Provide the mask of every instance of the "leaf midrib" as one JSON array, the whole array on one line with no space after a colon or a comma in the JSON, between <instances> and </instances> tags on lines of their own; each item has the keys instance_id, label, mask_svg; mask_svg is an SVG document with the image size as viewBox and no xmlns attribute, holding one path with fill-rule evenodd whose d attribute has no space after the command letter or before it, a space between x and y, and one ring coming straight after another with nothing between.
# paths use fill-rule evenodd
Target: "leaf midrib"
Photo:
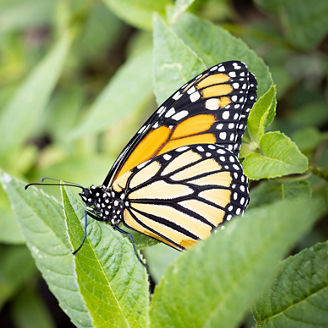
<instances>
[{"instance_id":1,"label":"leaf midrib","mask_svg":"<svg viewBox=\"0 0 328 328\"><path fill-rule=\"evenodd\" d=\"M126 323L126 327L128 327L130 328L129 322L125 315L115 294L110 284L110 282L107 275L105 273L104 268L99 260L93 247L91 242L89 241L90 248L96 261L97 261L98 265L101 270L101 272L103 275L111 293L112 294L114 299L117 304L117 307L119 310ZM69 202L69 205L76 217L82 228L83 230L83 227L80 220L79 221L78 216L76 212L71 203L70 199L68 195L65 190L66 197ZM65 211L65 215L67 215L66 210Z\"/></svg>"}]
</instances>

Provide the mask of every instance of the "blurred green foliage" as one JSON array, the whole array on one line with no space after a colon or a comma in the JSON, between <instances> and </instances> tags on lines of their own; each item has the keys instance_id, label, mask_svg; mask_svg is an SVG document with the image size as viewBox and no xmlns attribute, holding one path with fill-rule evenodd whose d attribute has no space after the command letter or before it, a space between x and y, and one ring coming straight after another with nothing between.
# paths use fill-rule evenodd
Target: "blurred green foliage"
<instances>
[{"instance_id":1,"label":"blurred green foliage","mask_svg":"<svg viewBox=\"0 0 328 328\"><path fill-rule=\"evenodd\" d=\"M290 327L301 322L306 328L328 325L328 308L318 309L318 304L328 304L327 243L328 229L327 221L323 219L310 228L316 219L327 216L328 206L328 19L328 2L324 0L256 0L252 1L206 0L151 1L147 0L0 0L0 165L3 187L0 191L0 325L21 328L32 322L35 327L57 327L59 320L47 304L47 297L40 293L40 272L65 313L76 326L83 327L164 327L238 327L261 290L265 290L254 309L256 325ZM243 60L258 79L258 100L251 113L241 149L244 170L251 180L251 203L247 221L237 219L222 232L222 239L218 233L183 256L159 244L145 249L152 279L157 285L153 303L149 304L147 275L135 258L129 241L110 228L95 222L90 223L89 237L82 254L73 259L70 249L82 239L83 206L73 194L66 190L46 189L53 198L40 191L25 192L21 180L32 181L48 176L74 181L86 186L101 183L119 152L155 108L182 84L211 65L230 59ZM317 244L278 264L279 260L298 241L296 250ZM297 267L299 276L298 285L312 286L305 291L300 288L288 294ZM135 232L134 239L140 249L155 243ZM317 305L310 309L305 302L309 297ZM316 274L310 274L309 265L316 266ZM286 284L280 289L279 278Z\"/></svg>"}]
</instances>

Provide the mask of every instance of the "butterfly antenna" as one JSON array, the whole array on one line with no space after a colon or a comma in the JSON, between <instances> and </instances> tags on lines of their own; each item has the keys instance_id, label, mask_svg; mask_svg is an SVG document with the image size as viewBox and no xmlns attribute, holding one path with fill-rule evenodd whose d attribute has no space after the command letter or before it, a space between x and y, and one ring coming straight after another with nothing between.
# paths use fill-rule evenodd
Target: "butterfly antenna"
<instances>
[{"instance_id":1,"label":"butterfly antenna","mask_svg":"<svg viewBox=\"0 0 328 328\"><path fill-rule=\"evenodd\" d=\"M146 268L147 268L147 264L144 263L141 259L137 252L137 250L133 239L131 234L128 232L119 228L118 226L114 226L114 230L115 229L121 233L127 235L129 238L134 250L134 252L139 262Z\"/></svg>"},{"instance_id":2,"label":"butterfly antenna","mask_svg":"<svg viewBox=\"0 0 328 328\"><path fill-rule=\"evenodd\" d=\"M82 247L86 239L87 233L87 211L85 211L84 214L85 219L84 224L84 236L82 241L80 245L76 250L72 252L73 255L77 255L76 254Z\"/></svg>"},{"instance_id":3,"label":"butterfly antenna","mask_svg":"<svg viewBox=\"0 0 328 328\"><path fill-rule=\"evenodd\" d=\"M70 182L71 181L62 180L54 178L48 177L42 177L40 183L32 183L28 184L25 186L25 190L26 190L31 186L40 186L38 185L46 186L44 185L51 186L68 186L80 188L83 190L85 189L84 187L76 183ZM45 180L49 180L54 181L59 183L44 183ZM65 183L60 183L63 182Z\"/></svg>"},{"instance_id":4,"label":"butterfly antenna","mask_svg":"<svg viewBox=\"0 0 328 328\"><path fill-rule=\"evenodd\" d=\"M78 187L82 188L84 187L76 183L69 181L59 179L45 176L46 177L42 177L41 179L41 183L42 183L46 180L50 180L54 181L61 182L61 181L68 184L74 185Z\"/></svg>"}]
</instances>

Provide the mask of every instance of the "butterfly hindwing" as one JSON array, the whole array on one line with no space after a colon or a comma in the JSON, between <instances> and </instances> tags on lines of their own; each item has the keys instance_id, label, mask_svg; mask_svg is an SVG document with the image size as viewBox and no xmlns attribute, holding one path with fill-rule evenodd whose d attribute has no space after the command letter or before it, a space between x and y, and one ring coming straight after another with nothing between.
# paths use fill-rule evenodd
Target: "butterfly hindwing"
<instances>
[{"instance_id":1,"label":"butterfly hindwing","mask_svg":"<svg viewBox=\"0 0 328 328\"><path fill-rule=\"evenodd\" d=\"M124 191L125 197L125 208L123 214L123 222L128 227L159 240L177 249L181 250L195 244L197 240L207 238L213 230L222 223L236 215L243 213L249 201L247 179L243 174L242 169L237 157L230 151L218 145L208 144L200 144L181 147L167 152L137 166L124 174L113 183L113 189L118 192Z\"/></svg>"},{"instance_id":2,"label":"butterfly hindwing","mask_svg":"<svg viewBox=\"0 0 328 328\"><path fill-rule=\"evenodd\" d=\"M249 110L253 105L256 99L252 96L256 93L256 80L243 63L238 61L230 61L216 65L200 74L183 86L162 104L138 131L121 153L104 181L104 185L109 185L116 179L139 164L157 156L186 145L197 144L219 144L237 154L239 150L242 135L245 129Z\"/></svg>"}]
</instances>

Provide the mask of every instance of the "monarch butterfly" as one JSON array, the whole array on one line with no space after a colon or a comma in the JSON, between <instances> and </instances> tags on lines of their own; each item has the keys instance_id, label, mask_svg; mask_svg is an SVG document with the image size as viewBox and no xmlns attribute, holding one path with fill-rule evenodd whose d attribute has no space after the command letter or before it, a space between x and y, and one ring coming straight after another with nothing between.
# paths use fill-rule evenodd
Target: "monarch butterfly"
<instances>
[{"instance_id":1,"label":"monarch butterfly","mask_svg":"<svg viewBox=\"0 0 328 328\"><path fill-rule=\"evenodd\" d=\"M86 206L85 221L88 215L97 220L108 222L117 230L128 235L137 254L131 235L126 231L119 228L120 224L156 239L178 250L183 250L195 244L197 240L207 238L213 230L236 215L242 214L248 205L249 200L248 181L242 170L238 157L242 136L245 130L249 113L256 100L256 92L257 84L255 76L249 72L246 65L239 61L228 61L213 66L197 76L184 85L163 103L151 116L128 143L114 163L102 185L87 188L68 182L64 183L82 188L80 195ZM84 239L75 253L81 248L86 236L86 229Z\"/></svg>"}]
</instances>

